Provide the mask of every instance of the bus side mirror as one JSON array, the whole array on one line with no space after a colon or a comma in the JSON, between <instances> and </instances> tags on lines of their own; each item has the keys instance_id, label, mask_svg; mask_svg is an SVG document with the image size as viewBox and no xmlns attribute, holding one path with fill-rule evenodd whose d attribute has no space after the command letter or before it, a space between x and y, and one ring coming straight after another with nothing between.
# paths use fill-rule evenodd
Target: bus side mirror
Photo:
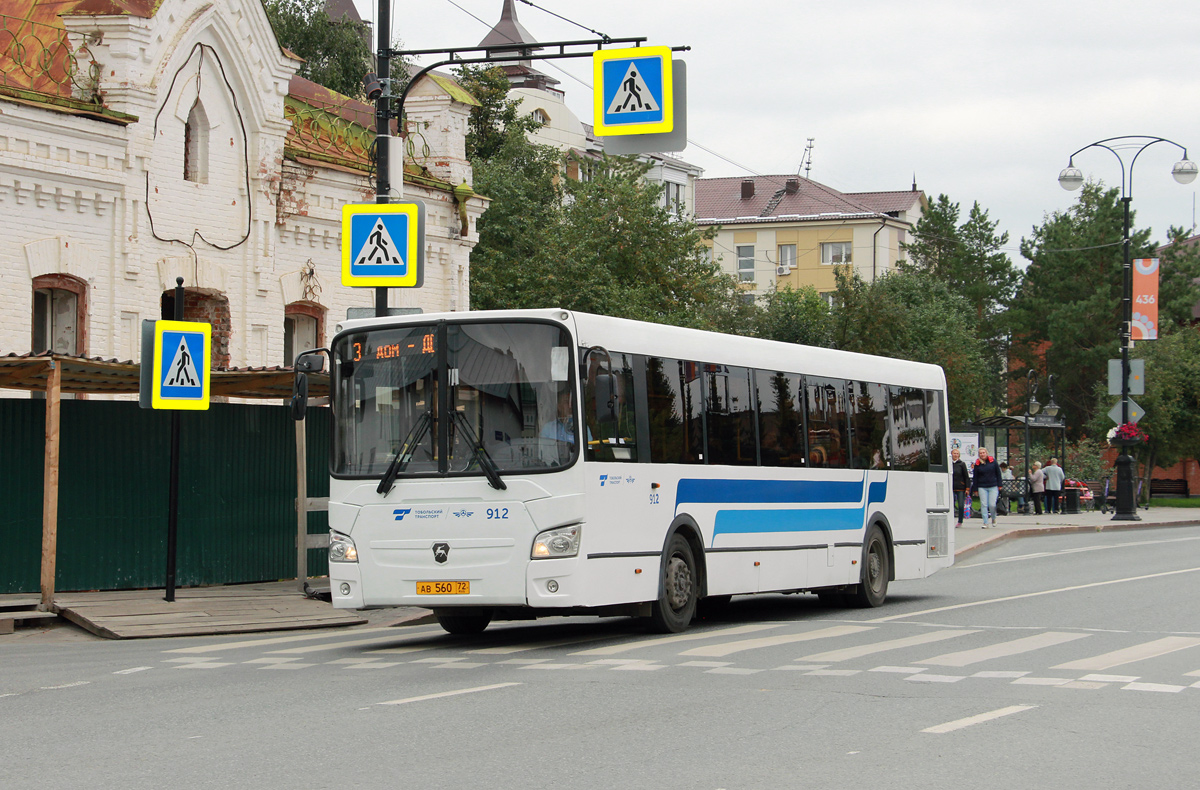
<instances>
[{"instance_id":1,"label":"bus side mirror","mask_svg":"<svg viewBox=\"0 0 1200 790\"><path fill-rule=\"evenodd\" d=\"M290 404L291 414L293 420L298 422L304 420L306 415L308 395L308 377L306 373L298 371L295 376L294 382L293 393Z\"/></svg>"},{"instance_id":2,"label":"bus side mirror","mask_svg":"<svg viewBox=\"0 0 1200 790\"><path fill-rule=\"evenodd\" d=\"M297 372L310 373L318 373L322 372L324 365L324 357L320 351L303 352L295 361L295 369Z\"/></svg>"},{"instance_id":3,"label":"bus side mirror","mask_svg":"<svg viewBox=\"0 0 1200 790\"><path fill-rule=\"evenodd\" d=\"M615 377L611 372L599 372L595 380L595 414L597 422L614 422L618 419L619 407L619 401Z\"/></svg>"}]
</instances>

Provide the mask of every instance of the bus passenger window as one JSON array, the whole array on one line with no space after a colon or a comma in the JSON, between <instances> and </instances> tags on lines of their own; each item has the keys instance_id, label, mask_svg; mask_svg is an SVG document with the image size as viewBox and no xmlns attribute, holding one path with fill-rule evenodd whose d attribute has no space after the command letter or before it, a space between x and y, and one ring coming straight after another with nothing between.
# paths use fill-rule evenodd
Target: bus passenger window
<instances>
[{"instance_id":1,"label":"bus passenger window","mask_svg":"<svg viewBox=\"0 0 1200 790\"><path fill-rule=\"evenodd\" d=\"M702 393L699 386L701 379L696 363L657 357L647 357L647 391L649 412L650 450L652 463L682 463L703 464Z\"/></svg>"},{"instance_id":2,"label":"bus passenger window","mask_svg":"<svg viewBox=\"0 0 1200 790\"><path fill-rule=\"evenodd\" d=\"M925 390L926 426L928 433L929 461L931 471L948 471L948 465L946 457L946 444L943 433L943 420L942 393L938 391Z\"/></svg>"},{"instance_id":3,"label":"bus passenger window","mask_svg":"<svg viewBox=\"0 0 1200 790\"><path fill-rule=\"evenodd\" d=\"M633 364L632 355L618 353L606 354L592 351L588 356L584 382L584 420L588 427L588 436L585 459L591 461L637 462L637 454ZM616 419L608 419L607 403L597 404L598 394L606 399L612 398L616 411ZM609 375L611 359L611 378Z\"/></svg>"},{"instance_id":4,"label":"bus passenger window","mask_svg":"<svg viewBox=\"0 0 1200 790\"><path fill-rule=\"evenodd\" d=\"M706 413L708 431L707 440L707 456L709 464L744 465L753 465L757 464L755 439L754 416L750 371L744 368L721 365L705 365Z\"/></svg>"},{"instance_id":5,"label":"bus passenger window","mask_svg":"<svg viewBox=\"0 0 1200 790\"><path fill-rule=\"evenodd\" d=\"M758 370L754 373L759 414L760 450L761 464L765 466L790 467L804 466L804 445L801 434L802 424L802 382L798 375Z\"/></svg>"},{"instance_id":6,"label":"bus passenger window","mask_svg":"<svg viewBox=\"0 0 1200 790\"><path fill-rule=\"evenodd\" d=\"M820 468L845 468L850 467L846 433L847 421L846 391L844 381L809 377L805 380L807 396L809 466Z\"/></svg>"},{"instance_id":7,"label":"bus passenger window","mask_svg":"<svg viewBox=\"0 0 1200 790\"><path fill-rule=\"evenodd\" d=\"M890 406L892 427L891 440L891 451L892 467L893 471L927 471L929 467L925 407L925 392L917 388L892 386L890 390Z\"/></svg>"},{"instance_id":8,"label":"bus passenger window","mask_svg":"<svg viewBox=\"0 0 1200 790\"><path fill-rule=\"evenodd\" d=\"M852 440L852 452L855 468L872 469L882 469L887 467L887 424L888 388L884 385L850 381L850 404L853 433Z\"/></svg>"}]
</instances>

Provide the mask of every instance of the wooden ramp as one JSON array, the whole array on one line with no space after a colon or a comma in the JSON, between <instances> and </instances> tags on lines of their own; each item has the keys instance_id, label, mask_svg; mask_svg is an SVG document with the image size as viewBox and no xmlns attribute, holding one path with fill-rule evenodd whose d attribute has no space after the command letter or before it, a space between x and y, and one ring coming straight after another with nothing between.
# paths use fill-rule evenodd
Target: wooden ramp
<instances>
[{"instance_id":1,"label":"wooden ramp","mask_svg":"<svg viewBox=\"0 0 1200 790\"><path fill-rule=\"evenodd\" d=\"M117 639L229 634L357 625L367 621L355 613L333 608L329 603L306 598L294 589L294 585L264 584L178 589L174 603L163 600L164 590L70 593L56 596L55 607L59 615L97 635Z\"/></svg>"}]
</instances>

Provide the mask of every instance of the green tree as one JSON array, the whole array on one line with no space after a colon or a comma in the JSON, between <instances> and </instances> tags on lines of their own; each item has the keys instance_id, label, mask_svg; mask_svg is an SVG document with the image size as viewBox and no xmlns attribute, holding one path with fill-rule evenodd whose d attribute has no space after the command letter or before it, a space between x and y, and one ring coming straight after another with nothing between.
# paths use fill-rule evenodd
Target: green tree
<instances>
[{"instance_id":1,"label":"green tree","mask_svg":"<svg viewBox=\"0 0 1200 790\"><path fill-rule=\"evenodd\" d=\"M539 128L541 124L528 114L522 115L519 108L520 101L507 98L511 85L504 71L498 67L480 67L462 66L455 71L456 80L481 104L471 110L466 138L466 155L469 160L489 161L501 154L506 142L514 133L524 135Z\"/></svg>"},{"instance_id":2,"label":"green tree","mask_svg":"<svg viewBox=\"0 0 1200 790\"><path fill-rule=\"evenodd\" d=\"M931 273L920 271L897 271L869 284L847 266L838 270L838 286L832 318L834 348L940 365L946 372L951 425L966 422L978 416L988 405L987 345L972 330L973 307L960 295L952 292L948 284Z\"/></svg>"},{"instance_id":3,"label":"green tree","mask_svg":"<svg viewBox=\"0 0 1200 790\"><path fill-rule=\"evenodd\" d=\"M279 43L305 60L297 74L345 96L361 98L363 93L362 77L372 70L371 27L367 22L353 21L346 17L334 21L329 17L324 0L264 0L264 6Z\"/></svg>"},{"instance_id":4,"label":"green tree","mask_svg":"<svg viewBox=\"0 0 1200 790\"><path fill-rule=\"evenodd\" d=\"M774 289L765 295L756 316L755 331L758 336L777 341L824 347L832 345L830 308L812 285L806 285L799 289L786 288L782 290Z\"/></svg>"},{"instance_id":5,"label":"green tree","mask_svg":"<svg viewBox=\"0 0 1200 790\"><path fill-rule=\"evenodd\" d=\"M1073 437L1081 435L1097 414L1109 411L1097 389L1107 378L1107 360L1120 355L1118 334L1122 319L1123 263L1123 210L1117 189L1107 189L1100 183L1087 183L1072 208L1050 214L1021 243L1022 254L1031 261L1008 318L1013 335L1014 356L1028 366L1043 368L1056 375L1056 396ZM1191 308L1200 298L1200 290L1192 280L1200 274L1195 253L1179 250L1163 257L1160 281L1160 331L1191 320ZM1132 258L1151 257L1154 252L1149 229L1131 232Z\"/></svg>"}]
</instances>

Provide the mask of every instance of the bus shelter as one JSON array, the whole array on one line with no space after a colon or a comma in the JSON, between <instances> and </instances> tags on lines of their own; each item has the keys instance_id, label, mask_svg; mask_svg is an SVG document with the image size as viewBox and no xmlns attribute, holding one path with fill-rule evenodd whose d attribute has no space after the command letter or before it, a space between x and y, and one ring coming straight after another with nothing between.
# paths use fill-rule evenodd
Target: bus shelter
<instances>
[{"instance_id":1,"label":"bus shelter","mask_svg":"<svg viewBox=\"0 0 1200 790\"><path fill-rule=\"evenodd\" d=\"M140 385L140 366L136 362L50 353L0 356L0 390L15 390L39 393L45 400L45 424L42 521L41 584L41 609L50 611L54 599L59 507L60 448L62 436L61 403L64 395L137 396ZM211 371L210 395L219 398L282 402L291 397L295 369L288 367L261 367L257 368L218 368ZM296 440L299 525L304 525L307 514L304 473L306 466L305 437L302 423L297 423ZM328 374L310 374L310 405L323 405L319 399L328 398ZM298 537L298 573L303 576L307 539Z\"/></svg>"},{"instance_id":2,"label":"bus shelter","mask_svg":"<svg viewBox=\"0 0 1200 790\"><path fill-rule=\"evenodd\" d=\"M1014 436L1016 434L1016 444L1021 450L1022 464L1020 468L1012 468L1015 480L1005 485L1002 493L1009 497L1027 497L1027 471L1033 461L1046 459L1029 458L1029 452L1034 430L1051 430L1050 445L1053 449L1057 438L1057 457L1061 460L1065 458L1066 450L1065 419L1043 415L999 415L979 419L968 426L981 434L981 446L987 446L998 460L1006 462L1012 467Z\"/></svg>"}]
</instances>

